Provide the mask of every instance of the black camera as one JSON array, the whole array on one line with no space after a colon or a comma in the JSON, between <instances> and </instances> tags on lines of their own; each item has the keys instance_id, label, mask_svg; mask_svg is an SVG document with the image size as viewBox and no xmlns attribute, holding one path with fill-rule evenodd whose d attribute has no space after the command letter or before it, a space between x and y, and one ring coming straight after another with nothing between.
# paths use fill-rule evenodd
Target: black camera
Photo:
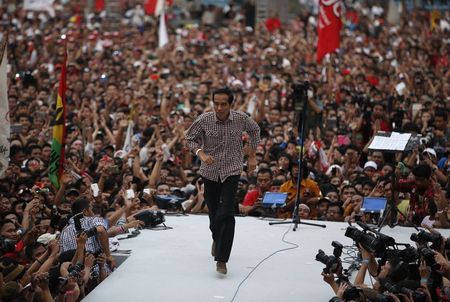
<instances>
[{"instance_id":1,"label":"black camera","mask_svg":"<svg viewBox=\"0 0 450 302\"><path fill-rule=\"evenodd\" d=\"M292 94L293 106L295 111L303 111L304 103L307 100L308 96L308 90L310 86L309 82L305 81L304 83L294 83L292 86L293 91Z\"/></svg>"},{"instance_id":2,"label":"black camera","mask_svg":"<svg viewBox=\"0 0 450 302\"><path fill-rule=\"evenodd\" d=\"M340 257L342 253L343 245L337 241L332 241L332 245L334 248L333 255L326 255L324 251L320 249L319 250L317 255L316 256L316 261L318 261L322 263L326 266L323 270L324 273L338 273L339 268L341 264Z\"/></svg>"},{"instance_id":3,"label":"black camera","mask_svg":"<svg viewBox=\"0 0 450 302\"><path fill-rule=\"evenodd\" d=\"M5 255L3 254L14 252L16 247L15 242L2 236L0 236L0 256Z\"/></svg>"},{"instance_id":4,"label":"black camera","mask_svg":"<svg viewBox=\"0 0 450 302\"><path fill-rule=\"evenodd\" d=\"M431 248L435 250L439 250L443 239L441 235L438 233L432 233L422 230L418 233L415 233L411 234L410 239L415 242L416 242L421 245L426 245L429 241L431 244ZM448 244L447 239L446 244L446 248Z\"/></svg>"},{"instance_id":5,"label":"black camera","mask_svg":"<svg viewBox=\"0 0 450 302\"><path fill-rule=\"evenodd\" d=\"M364 249L371 253L375 253L377 257L384 254L386 247L383 241L379 238L360 230L353 226L349 226L345 232L345 236L350 238L357 243L361 244Z\"/></svg>"},{"instance_id":6,"label":"black camera","mask_svg":"<svg viewBox=\"0 0 450 302\"><path fill-rule=\"evenodd\" d=\"M394 250L390 249L386 250L386 259L390 261L395 263L401 261L405 262L406 263L412 263L416 261L419 257L418 251L412 246L408 245L405 249L401 250L395 249Z\"/></svg>"},{"instance_id":7,"label":"black camera","mask_svg":"<svg viewBox=\"0 0 450 302\"><path fill-rule=\"evenodd\" d=\"M160 224L164 224L165 221L164 212L160 211L156 211L146 210L135 215L136 219L144 222L145 226L146 227L151 228L156 226Z\"/></svg>"},{"instance_id":8,"label":"black camera","mask_svg":"<svg viewBox=\"0 0 450 302\"><path fill-rule=\"evenodd\" d=\"M418 302L423 302L427 301L426 296L423 292L400 286L401 285L391 283L390 280L385 280L387 281L382 282L382 287L387 291L394 294L403 294L407 296L411 296L413 297L413 301Z\"/></svg>"},{"instance_id":9,"label":"black camera","mask_svg":"<svg viewBox=\"0 0 450 302\"><path fill-rule=\"evenodd\" d=\"M96 235L97 234L97 230L95 226L89 229L85 230L82 228L81 223L81 219L83 218L83 214L81 212L73 217L76 231L77 233L77 235L79 235L84 232L87 236L89 238Z\"/></svg>"},{"instance_id":10,"label":"black camera","mask_svg":"<svg viewBox=\"0 0 450 302\"><path fill-rule=\"evenodd\" d=\"M419 255L421 255L425 262L427 266L428 266L433 270L439 270L440 266L440 265L436 263L435 258L434 259L435 254L433 250L427 247L421 247L417 250L419 251Z\"/></svg>"}]
</instances>

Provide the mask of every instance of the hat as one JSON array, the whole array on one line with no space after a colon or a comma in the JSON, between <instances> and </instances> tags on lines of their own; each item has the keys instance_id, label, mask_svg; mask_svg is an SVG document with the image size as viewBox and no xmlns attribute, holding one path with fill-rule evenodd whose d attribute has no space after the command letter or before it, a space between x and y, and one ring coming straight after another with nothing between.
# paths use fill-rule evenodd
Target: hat
<instances>
[{"instance_id":1,"label":"hat","mask_svg":"<svg viewBox=\"0 0 450 302\"><path fill-rule=\"evenodd\" d=\"M108 145L106 146L105 146L103 150L111 149L113 153L115 149L113 145Z\"/></svg>"},{"instance_id":2,"label":"hat","mask_svg":"<svg viewBox=\"0 0 450 302\"><path fill-rule=\"evenodd\" d=\"M248 184L248 178L244 176L241 176L238 181L241 182Z\"/></svg>"},{"instance_id":3,"label":"hat","mask_svg":"<svg viewBox=\"0 0 450 302\"><path fill-rule=\"evenodd\" d=\"M308 211L309 213L310 211L309 205L308 207L306 204L299 204L299 209L302 208Z\"/></svg>"},{"instance_id":4,"label":"hat","mask_svg":"<svg viewBox=\"0 0 450 302\"><path fill-rule=\"evenodd\" d=\"M366 162L364 166L364 171L367 168L371 167L372 168L376 170L378 169L377 164L373 161L369 161L367 162Z\"/></svg>"},{"instance_id":5,"label":"hat","mask_svg":"<svg viewBox=\"0 0 450 302\"><path fill-rule=\"evenodd\" d=\"M336 164L332 165L331 165L326 172L326 175L330 175L332 173L333 169L337 169L338 170L342 173L342 167Z\"/></svg>"},{"instance_id":6,"label":"hat","mask_svg":"<svg viewBox=\"0 0 450 302\"><path fill-rule=\"evenodd\" d=\"M423 150L422 154L423 154L427 153L433 155L431 156L437 157L436 151L434 149L430 148L427 148Z\"/></svg>"},{"instance_id":7,"label":"hat","mask_svg":"<svg viewBox=\"0 0 450 302\"><path fill-rule=\"evenodd\" d=\"M39 237L38 236L37 242L40 243L45 244L43 245L48 245L49 242L53 240L56 240L57 236L58 236L59 232L54 233L56 234L46 233L44 234Z\"/></svg>"},{"instance_id":8,"label":"hat","mask_svg":"<svg viewBox=\"0 0 450 302\"><path fill-rule=\"evenodd\" d=\"M79 196L80 195L79 191L75 188L71 188L67 190L66 195L69 195L74 193Z\"/></svg>"},{"instance_id":9,"label":"hat","mask_svg":"<svg viewBox=\"0 0 450 302\"><path fill-rule=\"evenodd\" d=\"M1 259L0 264L0 270L2 271L4 279L5 282L14 281L15 281L21 277L25 271L25 270L24 266L19 264L13 260L9 258L6 257Z\"/></svg>"}]
</instances>

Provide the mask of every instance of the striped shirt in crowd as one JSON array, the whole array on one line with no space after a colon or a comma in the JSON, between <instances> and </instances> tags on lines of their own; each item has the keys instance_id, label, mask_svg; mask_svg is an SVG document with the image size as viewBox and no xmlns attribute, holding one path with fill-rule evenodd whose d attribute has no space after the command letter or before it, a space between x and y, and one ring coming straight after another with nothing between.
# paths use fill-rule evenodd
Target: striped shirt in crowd
<instances>
[{"instance_id":1,"label":"striped shirt in crowd","mask_svg":"<svg viewBox=\"0 0 450 302\"><path fill-rule=\"evenodd\" d=\"M240 175L243 169L243 148L242 135L245 131L249 136L249 144L251 149L255 150L260 140L260 129L257 123L244 113L235 111L230 111L229 119L225 121L218 120L215 112L208 112L201 115L195 120L187 132L186 139L190 150L195 153L198 149L202 149L205 153L214 157L214 163L210 165L202 162L200 169L200 174L207 179L214 181L225 181L227 177L235 175Z\"/></svg>"}]
</instances>

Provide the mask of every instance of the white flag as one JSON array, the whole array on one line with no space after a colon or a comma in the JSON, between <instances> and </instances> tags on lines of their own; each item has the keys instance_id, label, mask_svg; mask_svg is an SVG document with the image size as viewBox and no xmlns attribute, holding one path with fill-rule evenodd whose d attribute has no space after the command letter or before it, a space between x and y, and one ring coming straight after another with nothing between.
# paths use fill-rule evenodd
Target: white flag
<instances>
[{"instance_id":1,"label":"white flag","mask_svg":"<svg viewBox=\"0 0 450 302\"><path fill-rule=\"evenodd\" d=\"M132 147L133 126L133 121L129 121L124 144L123 148L124 154L124 155L128 154L131 151Z\"/></svg>"},{"instance_id":2,"label":"white flag","mask_svg":"<svg viewBox=\"0 0 450 302\"><path fill-rule=\"evenodd\" d=\"M53 4L54 0L24 0L23 6L24 10L39 11L47 11L51 17L55 17L55 11L53 7Z\"/></svg>"},{"instance_id":3,"label":"white flag","mask_svg":"<svg viewBox=\"0 0 450 302\"><path fill-rule=\"evenodd\" d=\"M161 13L160 17L159 15L160 20L159 27L159 48L161 48L163 47L169 42L167 30L166 26L165 19L164 7L163 6Z\"/></svg>"},{"instance_id":4,"label":"white flag","mask_svg":"<svg viewBox=\"0 0 450 302\"><path fill-rule=\"evenodd\" d=\"M0 45L0 111L0 177L3 177L4 172L7 168L9 164L10 136L10 131L9 110L7 90L7 38L4 36L2 43Z\"/></svg>"}]
</instances>

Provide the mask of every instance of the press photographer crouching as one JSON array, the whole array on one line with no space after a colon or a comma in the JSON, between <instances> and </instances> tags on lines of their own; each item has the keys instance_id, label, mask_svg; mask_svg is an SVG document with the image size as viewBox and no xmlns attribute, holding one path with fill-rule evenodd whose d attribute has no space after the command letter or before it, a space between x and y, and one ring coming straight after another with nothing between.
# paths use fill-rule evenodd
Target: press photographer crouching
<instances>
[{"instance_id":1,"label":"press photographer crouching","mask_svg":"<svg viewBox=\"0 0 450 302\"><path fill-rule=\"evenodd\" d=\"M72 212L74 216L69 219L69 223L62 231L60 237L60 243L61 253L77 250L77 240L82 233L87 237L85 245L85 252L95 255L104 254L108 265L111 270L115 268L115 261L111 254L109 246L107 227L103 218L95 216L89 201L85 199L77 199L72 206Z\"/></svg>"},{"instance_id":2,"label":"press photographer crouching","mask_svg":"<svg viewBox=\"0 0 450 302\"><path fill-rule=\"evenodd\" d=\"M336 295L329 301L372 301L376 302L383 301L395 302L400 301L415 302L450 301L450 264L447 259L450 248L450 240L433 231L432 233L424 231L412 235L410 239L417 244L417 248L405 243L397 243L393 238L378 232L363 223L357 223L362 229L352 226L347 228L345 235L355 241L359 251L357 258L347 270L342 268L340 253L336 253L337 247L333 256L328 256L321 250L315 259L327 265L322 274L325 282L329 283ZM359 268L352 285L345 277L354 268ZM372 288L363 283L368 269L370 275ZM332 246L336 246L335 241Z\"/></svg>"}]
</instances>

